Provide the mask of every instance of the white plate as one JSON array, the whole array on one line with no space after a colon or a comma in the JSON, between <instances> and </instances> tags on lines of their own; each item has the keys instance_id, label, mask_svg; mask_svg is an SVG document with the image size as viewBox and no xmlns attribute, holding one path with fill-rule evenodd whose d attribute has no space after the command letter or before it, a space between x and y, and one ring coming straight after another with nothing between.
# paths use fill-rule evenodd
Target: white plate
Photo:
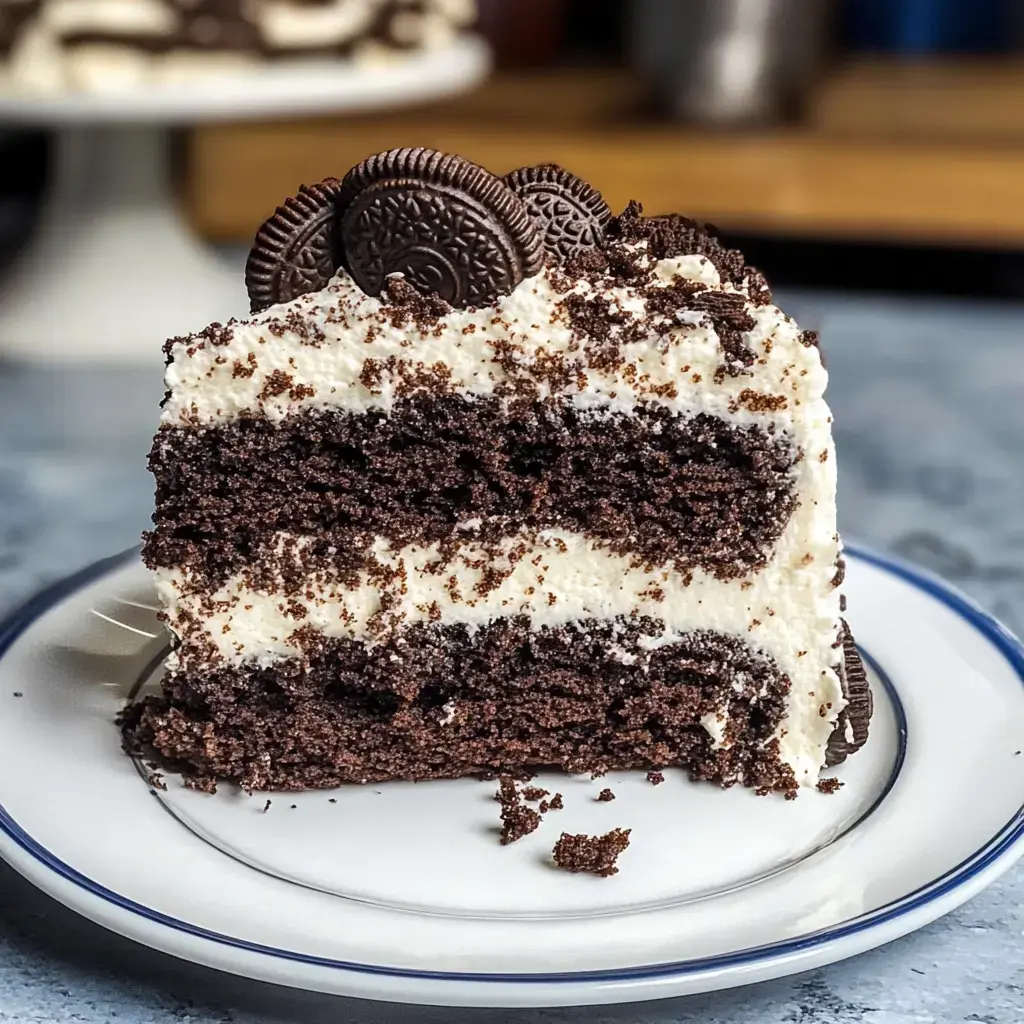
<instances>
[{"instance_id":1,"label":"white plate","mask_svg":"<svg viewBox=\"0 0 1024 1024\"><path fill-rule=\"evenodd\" d=\"M873 669L877 709L868 746L838 772L845 784L836 796L805 792L794 802L688 782L676 771L654 788L637 772L597 779L550 775L536 783L565 794L565 810L549 812L539 830L510 848L497 845L494 785L475 781L384 785L293 795L245 795L226 787L212 797L184 790L175 778L155 794L120 748L113 718L132 687L158 673L161 648L148 578L133 552L89 569L30 603L0 634L0 855L59 901L113 930L183 958L265 981L361 997L453 1005L558 1005L627 1001L711 990L788 974L856 954L918 928L968 899L1006 870L1024 851L1024 648L984 612L931 576L853 548L846 583L853 626ZM632 827L632 842L612 879L568 875L550 868L549 853L561 830L600 833L616 826ZM610 804L594 799L606 785L618 795Z\"/></svg>"},{"instance_id":2,"label":"white plate","mask_svg":"<svg viewBox=\"0 0 1024 1024\"><path fill-rule=\"evenodd\" d=\"M9 122L62 124L136 122L171 124L322 113L363 112L400 105L438 100L468 88L483 78L490 66L490 52L485 42L475 36L464 36L442 49L409 54L380 64L359 64L343 60L298 60L255 64L251 67L217 73L197 73L189 78L171 82L152 82L104 91L72 91L56 93L13 92L0 88L0 117Z\"/></svg>"}]
</instances>

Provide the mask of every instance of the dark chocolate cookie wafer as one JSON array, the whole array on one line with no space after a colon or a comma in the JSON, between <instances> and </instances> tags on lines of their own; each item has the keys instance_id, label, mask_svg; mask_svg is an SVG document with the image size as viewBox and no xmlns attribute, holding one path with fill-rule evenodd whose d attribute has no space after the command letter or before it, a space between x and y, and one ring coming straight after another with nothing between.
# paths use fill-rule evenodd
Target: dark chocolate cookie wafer
<instances>
[{"instance_id":1,"label":"dark chocolate cookie wafer","mask_svg":"<svg viewBox=\"0 0 1024 1024\"><path fill-rule=\"evenodd\" d=\"M826 766L831 767L844 761L848 756L861 748L868 738L869 724L873 709L873 699L866 671L849 627L844 620L842 639L844 662L840 673L844 695L849 703L840 715L827 749Z\"/></svg>"},{"instance_id":2,"label":"dark chocolate cookie wafer","mask_svg":"<svg viewBox=\"0 0 1024 1024\"><path fill-rule=\"evenodd\" d=\"M521 167L505 175L502 180L520 197L539 226L544 240L545 249L561 263L587 248L600 245L604 235L604 229L612 214L602 195L585 181L555 164Z\"/></svg>"},{"instance_id":3,"label":"dark chocolate cookie wafer","mask_svg":"<svg viewBox=\"0 0 1024 1024\"><path fill-rule=\"evenodd\" d=\"M370 157L346 174L337 203L344 261L356 283L369 295L379 295L389 274L400 273L420 291L437 294L455 306L485 306L513 290L523 279L537 273L544 263L541 234L520 199L495 175L463 158L421 148L391 150Z\"/></svg>"},{"instance_id":4,"label":"dark chocolate cookie wafer","mask_svg":"<svg viewBox=\"0 0 1024 1024\"><path fill-rule=\"evenodd\" d=\"M336 178L329 178L315 185L302 187L296 196L288 199L259 229L246 266L245 278L252 311L256 312L267 307L325 287L341 264L335 210L335 199L342 185Z\"/></svg>"}]
</instances>

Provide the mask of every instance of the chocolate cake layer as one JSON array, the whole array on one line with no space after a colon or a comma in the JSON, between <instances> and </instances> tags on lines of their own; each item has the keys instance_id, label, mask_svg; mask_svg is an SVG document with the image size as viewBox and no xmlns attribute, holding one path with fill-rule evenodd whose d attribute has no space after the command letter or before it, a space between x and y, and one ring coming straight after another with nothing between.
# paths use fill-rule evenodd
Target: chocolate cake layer
<instances>
[{"instance_id":1,"label":"chocolate cake layer","mask_svg":"<svg viewBox=\"0 0 1024 1024\"><path fill-rule=\"evenodd\" d=\"M371 648L351 641L311 639L302 658L263 667L221 667L199 676L171 675L162 693L128 710L124 728L128 749L156 751L176 768L201 779L231 779L247 789L295 789L391 779L431 779L550 766L576 771L683 766L696 778L788 791L796 785L791 770L779 761L773 735L782 716L790 683L770 659L730 636L695 631L670 644L648 648L663 632L657 620L597 620L533 632L524 618L498 620L482 628L419 626L406 630L399 642ZM710 715L724 718L724 742L718 749L701 722Z\"/></svg>"},{"instance_id":2,"label":"chocolate cake layer","mask_svg":"<svg viewBox=\"0 0 1024 1024\"><path fill-rule=\"evenodd\" d=\"M401 398L390 415L329 410L299 413L278 424L255 418L199 429L163 428L155 441L149 464L158 481L155 529L146 539L144 554L149 566L186 567L217 579L242 568L279 532L326 540L353 559L375 534L398 544L446 541L457 524L480 519L478 538L487 541L524 529L564 528L579 531L656 564L672 564L681 571L702 568L722 579L744 575L763 567L797 504L791 475L797 454L788 440L760 426L731 424L705 414L683 419L657 407L639 408L631 415L584 412L558 401L506 408L496 398L450 396Z\"/></svg>"}]
</instances>

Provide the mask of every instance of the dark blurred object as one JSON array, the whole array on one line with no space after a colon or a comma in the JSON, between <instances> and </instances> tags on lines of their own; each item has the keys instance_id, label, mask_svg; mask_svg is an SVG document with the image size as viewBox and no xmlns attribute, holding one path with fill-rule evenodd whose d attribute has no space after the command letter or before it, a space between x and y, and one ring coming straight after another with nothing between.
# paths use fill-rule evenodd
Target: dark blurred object
<instances>
[{"instance_id":1,"label":"dark blurred object","mask_svg":"<svg viewBox=\"0 0 1024 1024\"><path fill-rule=\"evenodd\" d=\"M1024 253L980 249L771 237L723 231L723 241L742 250L748 262L762 270L774 288L821 288L849 294L863 292L949 297L994 298L1020 302L1024 297Z\"/></svg>"},{"instance_id":2,"label":"dark blurred object","mask_svg":"<svg viewBox=\"0 0 1024 1024\"><path fill-rule=\"evenodd\" d=\"M0 277L4 274L13 259L28 239L35 224L38 201L48 180L47 164L48 140L43 132L4 130L0 132Z\"/></svg>"},{"instance_id":3,"label":"dark blurred object","mask_svg":"<svg viewBox=\"0 0 1024 1024\"><path fill-rule=\"evenodd\" d=\"M560 53L564 43L568 4L567 0L478 0L478 28L493 48L497 65L502 68L536 67L552 63Z\"/></svg>"},{"instance_id":4,"label":"dark blurred object","mask_svg":"<svg viewBox=\"0 0 1024 1024\"><path fill-rule=\"evenodd\" d=\"M911 55L939 53L971 53L1004 51L1021 41L1017 33L1022 5L1020 0L844 0L844 37L850 48L875 52L895 52Z\"/></svg>"},{"instance_id":5,"label":"dark blurred object","mask_svg":"<svg viewBox=\"0 0 1024 1024\"><path fill-rule=\"evenodd\" d=\"M633 55L639 69L652 76L664 105L678 119L708 125L743 125L775 123L801 116L809 92L822 71L828 50L835 13L833 0L638 0L633 6Z\"/></svg>"},{"instance_id":6,"label":"dark blurred object","mask_svg":"<svg viewBox=\"0 0 1024 1024\"><path fill-rule=\"evenodd\" d=\"M626 59L626 44L631 13L627 8L632 5L632 0L568 0L565 58L569 64L597 63L621 65Z\"/></svg>"}]
</instances>

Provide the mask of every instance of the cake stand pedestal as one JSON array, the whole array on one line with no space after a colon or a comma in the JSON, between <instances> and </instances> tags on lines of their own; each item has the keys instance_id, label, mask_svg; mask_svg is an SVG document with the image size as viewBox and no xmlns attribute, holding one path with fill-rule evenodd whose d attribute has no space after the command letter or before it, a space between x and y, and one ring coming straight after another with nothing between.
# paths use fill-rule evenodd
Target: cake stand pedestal
<instances>
[{"instance_id":1,"label":"cake stand pedestal","mask_svg":"<svg viewBox=\"0 0 1024 1024\"><path fill-rule=\"evenodd\" d=\"M169 152L174 127L195 122L365 111L440 98L471 87L485 75L490 64L486 46L476 39L465 39L449 49L372 67L355 68L339 63L280 66L119 94L82 94L33 98L0 97L0 121L49 126L56 132L50 183L35 235L0 289L0 356L33 361L156 362L160 340L195 331L214 321L245 315L248 305L240 269L228 265L192 233L178 210L171 185Z\"/></svg>"}]
</instances>

